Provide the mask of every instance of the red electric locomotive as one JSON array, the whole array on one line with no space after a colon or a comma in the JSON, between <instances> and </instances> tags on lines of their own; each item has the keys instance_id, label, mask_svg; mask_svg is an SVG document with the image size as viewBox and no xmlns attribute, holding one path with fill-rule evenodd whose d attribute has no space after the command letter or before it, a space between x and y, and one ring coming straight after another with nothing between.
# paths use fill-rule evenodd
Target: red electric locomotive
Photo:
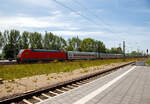
<instances>
[{"instance_id":1,"label":"red electric locomotive","mask_svg":"<svg viewBox=\"0 0 150 104\"><path fill-rule=\"evenodd\" d=\"M18 63L29 62L46 61L59 60L59 61L66 60L67 57L65 51L57 50L52 50L38 49L23 49L25 50L20 50L19 54L17 56L17 61Z\"/></svg>"}]
</instances>

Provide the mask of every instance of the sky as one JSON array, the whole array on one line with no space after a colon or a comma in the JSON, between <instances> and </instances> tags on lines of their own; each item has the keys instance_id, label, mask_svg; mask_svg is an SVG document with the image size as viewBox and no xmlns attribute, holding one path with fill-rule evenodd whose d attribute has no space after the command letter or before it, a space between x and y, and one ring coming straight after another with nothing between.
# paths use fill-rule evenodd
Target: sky
<instances>
[{"instance_id":1,"label":"sky","mask_svg":"<svg viewBox=\"0 0 150 104\"><path fill-rule=\"evenodd\" d=\"M0 31L16 29L22 32L24 31L35 32L39 32L43 34L46 31L54 33L56 35L61 36L66 39L77 36L82 39L87 38L92 38L104 42L107 48L122 46L123 41L127 42L126 43L126 52L130 52L135 50L146 51L146 49L150 49L150 0L0 0Z\"/></svg>"}]
</instances>

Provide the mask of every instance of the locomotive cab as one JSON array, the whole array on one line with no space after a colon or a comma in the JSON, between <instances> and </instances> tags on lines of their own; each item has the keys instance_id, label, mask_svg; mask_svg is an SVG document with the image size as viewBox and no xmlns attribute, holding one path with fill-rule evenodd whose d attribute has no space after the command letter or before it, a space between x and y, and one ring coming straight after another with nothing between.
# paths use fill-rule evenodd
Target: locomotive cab
<instances>
[{"instance_id":1,"label":"locomotive cab","mask_svg":"<svg viewBox=\"0 0 150 104\"><path fill-rule=\"evenodd\" d=\"M21 60L21 55L22 55L24 50L20 50L18 54L16 60L17 58L17 63L19 64Z\"/></svg>"}]
</instances>

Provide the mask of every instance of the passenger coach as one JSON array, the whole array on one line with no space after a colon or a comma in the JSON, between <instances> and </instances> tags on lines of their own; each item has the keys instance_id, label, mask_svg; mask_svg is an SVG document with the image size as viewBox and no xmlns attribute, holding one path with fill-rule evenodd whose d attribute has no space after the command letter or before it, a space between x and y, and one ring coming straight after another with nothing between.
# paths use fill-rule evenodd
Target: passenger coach
<instances>
[{"instance_id":1,"label":"passenger coach","mask_svg":"<svg viewBox=\"0 0 150 104\"><path fill-rule=\"evenodd\" d=\"M68 51L67 54L68 58L67 56L68 60L80 60L84 59L82 60L86 59L87 60L96 59L100 56L98 56L98 53L94 52L82 52L72 51Z\"/></svg>"}]
</instances>

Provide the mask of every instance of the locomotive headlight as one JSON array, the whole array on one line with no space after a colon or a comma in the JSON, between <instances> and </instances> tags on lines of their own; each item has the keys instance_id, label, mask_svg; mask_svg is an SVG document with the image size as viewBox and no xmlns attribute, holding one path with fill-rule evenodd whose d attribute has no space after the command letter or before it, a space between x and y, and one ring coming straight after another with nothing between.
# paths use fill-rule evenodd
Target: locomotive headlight
<instances>
[{"instance_id":1,"label":"locomotive headlight","mask_svg":"<svg viewBox=\"0 0 150 104\"><path fill-rule=\"evenodd\" d=\"M17 55L17 58L21 57L19 56L21 55Z\"/></svg>"}]
</instances>

